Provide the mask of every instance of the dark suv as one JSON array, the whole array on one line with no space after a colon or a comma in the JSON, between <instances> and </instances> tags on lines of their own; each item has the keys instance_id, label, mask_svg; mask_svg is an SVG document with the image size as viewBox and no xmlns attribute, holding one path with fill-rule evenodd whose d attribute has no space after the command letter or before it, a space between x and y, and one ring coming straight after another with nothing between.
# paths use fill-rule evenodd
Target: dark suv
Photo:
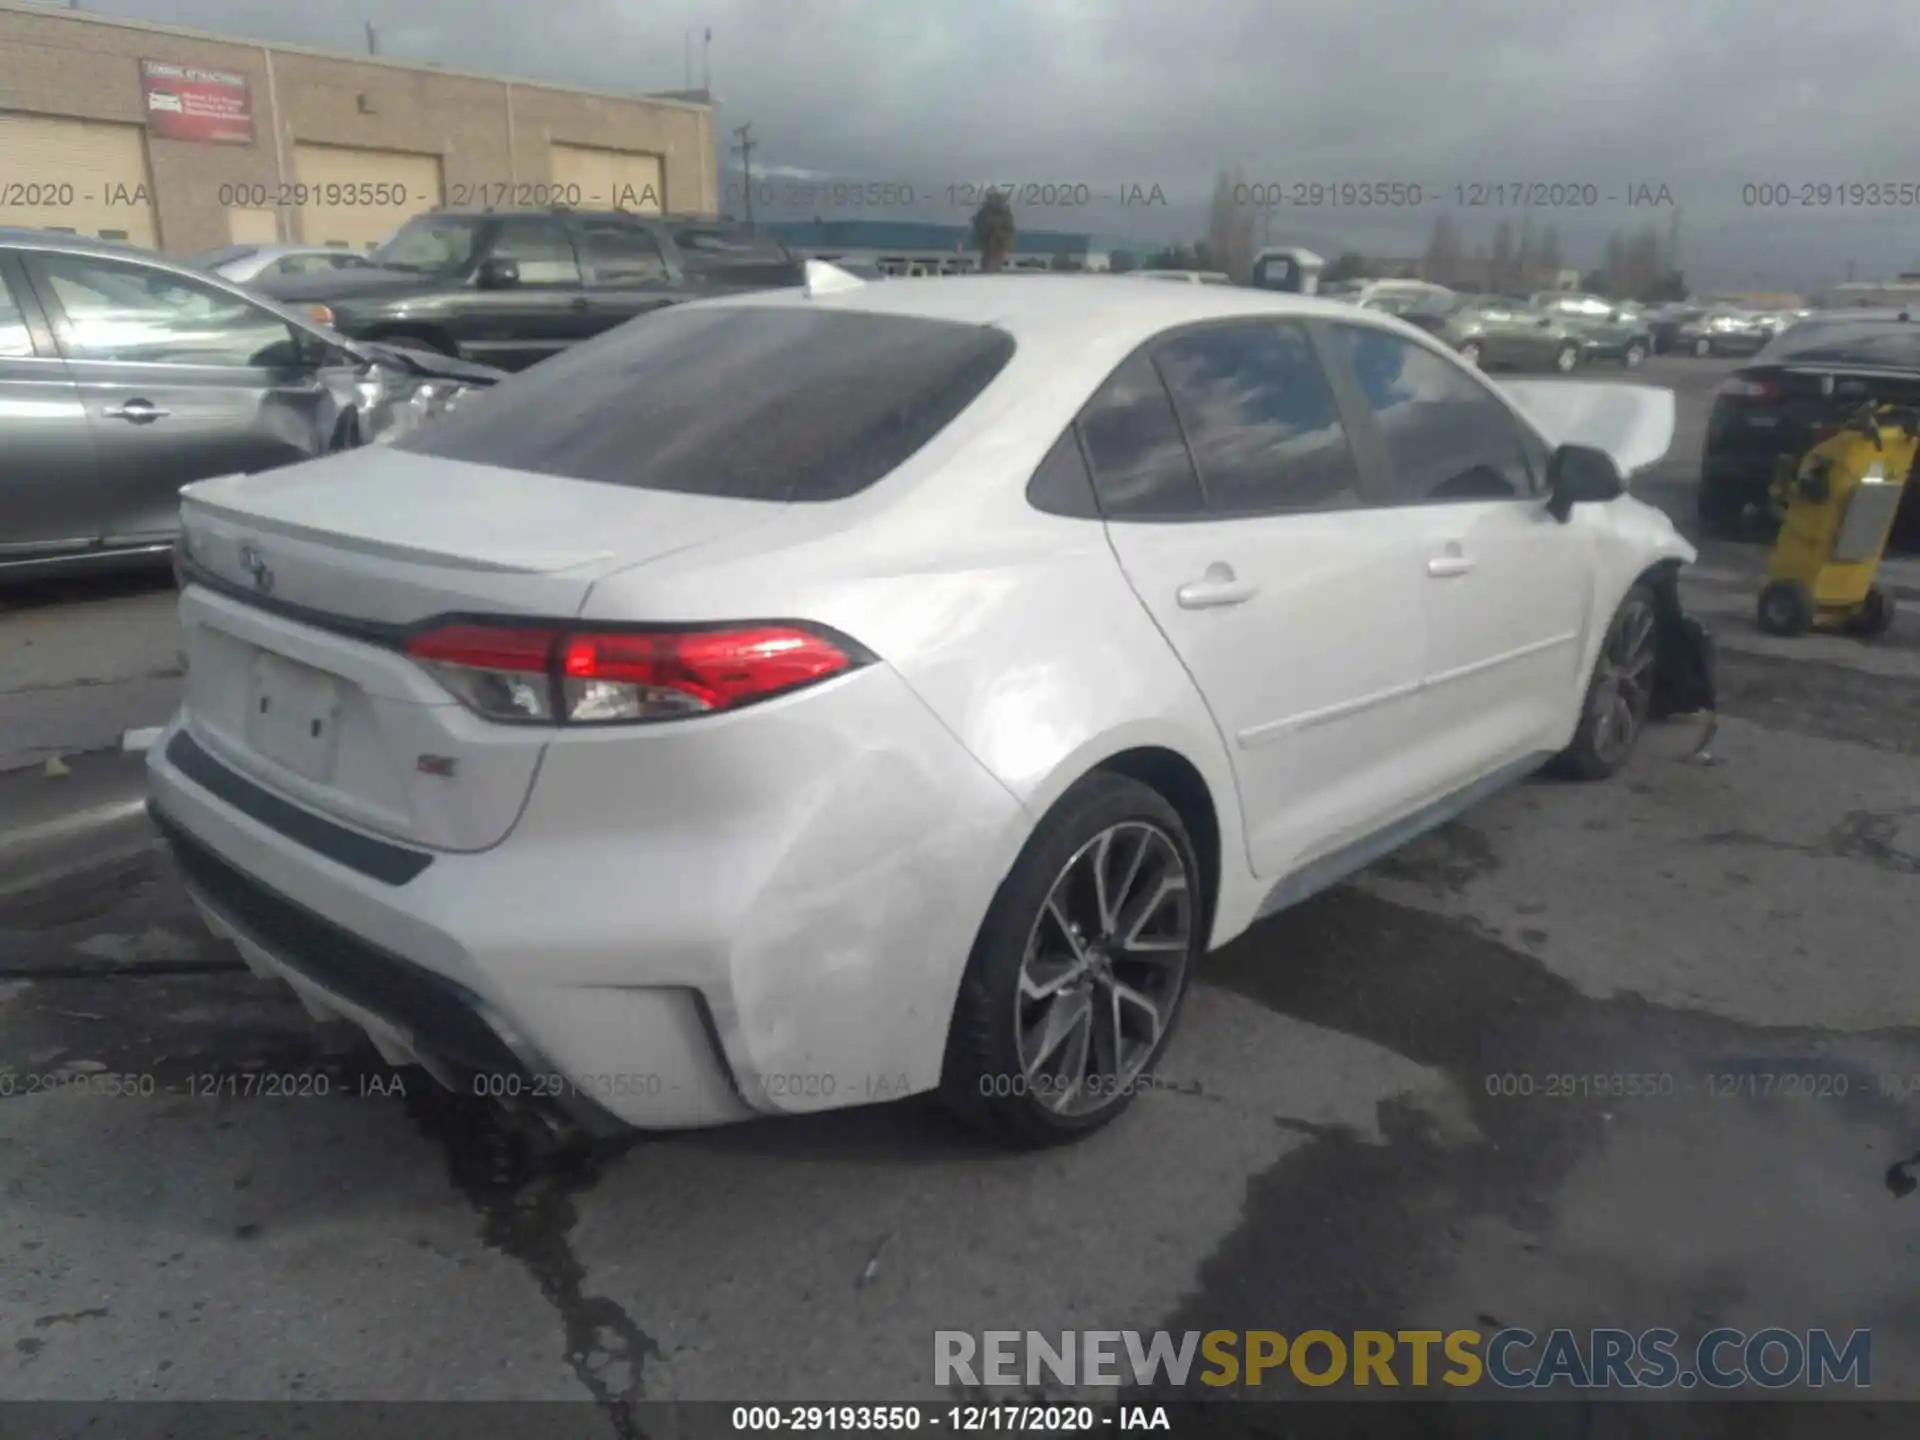
<instances>
[{"instance_id":1,"label":"dark suv","mask_svg":"<svg viewBox=\"0 0 1920 1440\"><path fill-rule=\"evenodd\" d=\"M615 212L436 212L414 217L370 254L367 268L262 281L256 288L286 304L313 307L315 317L349 336L419 346L515 371L643 313L677 302L736 291L799 285L804 268L779 241L734 222Z\"/></svg>"}]
</instances>

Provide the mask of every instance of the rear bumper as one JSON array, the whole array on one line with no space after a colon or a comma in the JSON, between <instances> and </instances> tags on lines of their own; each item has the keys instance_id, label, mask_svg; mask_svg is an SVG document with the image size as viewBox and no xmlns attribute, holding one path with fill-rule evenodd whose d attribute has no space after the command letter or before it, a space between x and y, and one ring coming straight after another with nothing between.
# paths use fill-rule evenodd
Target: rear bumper
<instances>
[{"instance_id":1,"label":"rear bumper","mask_svg":"<svg viewBox=\"0 0 1920 1440\"><path fill-rule=\"evenodd\" d=\"M503 842L481 853L438 852L410 878L377 877L355 856L176 763L173 738L191 723L178 720L148 758L153 804L201 910L262 971L290 981L316 1009L353 1018L382 1046L492 1093L525 1093L526 1078L641 1129L689 1127L892 1099L937 1085L953 998L981 917L1028 829L1024 812L884 665L748 712L622 736L603 731L553 741L519 822Z\"/></svg>"}]
</instances>

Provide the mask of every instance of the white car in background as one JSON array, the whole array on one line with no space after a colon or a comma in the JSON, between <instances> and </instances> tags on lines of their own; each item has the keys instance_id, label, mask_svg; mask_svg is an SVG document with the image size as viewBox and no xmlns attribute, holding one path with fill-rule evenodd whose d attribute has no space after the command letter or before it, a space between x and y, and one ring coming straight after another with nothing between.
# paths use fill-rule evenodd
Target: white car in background
<instances>
[{"instance_id":1,"label":"white car in background","mask_svg":"<svg viewBox=\"0 0 1920 1440\"><path fill-rule=\"evenodd\" d=\"M149 758L154 812L205 915L256 967L466 1093L555 1100L594 1122L670 1128L828 1109L936 1089L955 1111L1015 1143L1056 1141L1111 1120L1145 1081L1204 953L1546 763L1581 778L1619 771L1655 703L1656 635L1691 547L1620 480L1671 437L1671 392L1606 384L1498 388L1412 326L1331 301L1209 285L1105 286L1065 277L966 277L872 286L813 262L809 287L678 306L568 351L393 446L185 490L181 610L190 662L186 701ZM1555 439L1617 438L1612 454Z\"/></svg>"}]
</instances>

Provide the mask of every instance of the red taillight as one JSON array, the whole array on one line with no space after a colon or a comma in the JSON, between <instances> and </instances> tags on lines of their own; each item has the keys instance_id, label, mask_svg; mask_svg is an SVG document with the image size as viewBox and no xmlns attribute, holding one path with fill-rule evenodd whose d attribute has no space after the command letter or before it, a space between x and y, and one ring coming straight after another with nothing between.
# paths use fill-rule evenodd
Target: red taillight
<instances>
[{"instance_id":1,"label":"red taillight","mask_svg":"<svg viewBox=\"0 0 1920 1440\"><path fill-rule=\"evenodd\" d=\"M412 638L406 647L447 689L480 715L500 721L586 723L656 720L727 710L846 671L859 663L846 647L811 629L788 625L755 625L696 630L567 632L554 628L503 626L463 622L439 627Z\"/></svg>"},{"instance_id":2,"label":"red taillight","mask_svg":"<svg viewBox=\"0 0 1920 1440\"><path fill-rule=\"evenodd\" d=\"M1785 399L1785 388L1775 380L1736 376L1723 383L1720 394L1761 404L1777 403Z\"/></svg>"}]
</instances>

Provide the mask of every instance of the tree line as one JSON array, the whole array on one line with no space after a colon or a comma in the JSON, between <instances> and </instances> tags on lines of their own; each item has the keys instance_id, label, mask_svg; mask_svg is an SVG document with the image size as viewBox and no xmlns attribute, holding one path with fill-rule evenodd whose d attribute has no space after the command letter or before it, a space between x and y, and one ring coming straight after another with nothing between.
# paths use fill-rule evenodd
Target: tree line
<instances>
[{"instance_id":1,"label":"tree line","mask_svg":"<svg viewBox=\"0 0 1920 1440\"><path fill-rule=\"evenodd\" d=\"M1414 270L1412 277L1462 290L1512 294L1560 287L1568 269L1557 228L1548 224L1536 234L1531 214L1522 214L1518 224L1504 217L1497 221L1490 239L1470 248L1463 240L1453 214L1444 211L1435 216L1424 253L1410 263L1389 263L1397 271ZM1116 273L1139 268L1223 272L1235 283L1247 284L1260 249L1254 209L1234 199L1245 192L1244 174L1236 168L1218 173L1205 237L1191 243L1166 246L1143 256L1122 249L1109 256L1109 268ZM1679 263L1680 214L1676 208L1663 232L1656 224L1608 235L1600 263L1580 276L1580 289L1615 299L1651 302L1684 299L1688 292ZM1017 237L1016 220L1005 193L990 191L972 218L972 234L986 272L1004 269ZM1322 282L1380 277L1381 261L1347 249L1328 264ZM1054 257L1051 269L1080 269L1079 258L1064 254Z\"/></svg>"}]
</instances>

